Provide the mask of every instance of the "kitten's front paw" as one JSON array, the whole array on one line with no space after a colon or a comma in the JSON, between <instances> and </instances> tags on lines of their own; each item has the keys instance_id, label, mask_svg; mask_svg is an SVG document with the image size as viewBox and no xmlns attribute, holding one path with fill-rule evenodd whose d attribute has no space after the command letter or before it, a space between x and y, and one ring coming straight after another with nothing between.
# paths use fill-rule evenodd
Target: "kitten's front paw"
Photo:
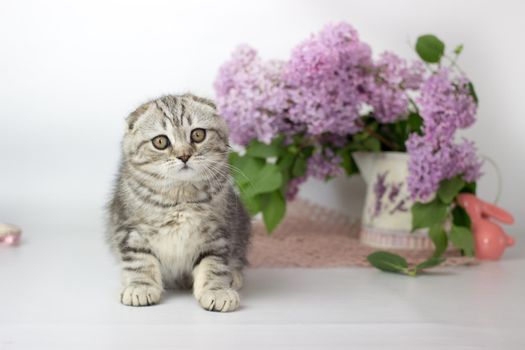
<instances>
[{"instance_id":1,"label":"kitten's front paw","mask_svg":"<svg viewBox=\"0 0 525 350\"><path fill-rule=\"evenodd\" d=\"M142 285L138 285L130 284L129 286L125 287L121 293L121 303L125 305L132 306L147 306L151 305L156 304L160 301L161 293L162 292L160 288L153 286Z\"/></svg>"},{"instance_id":2,"label":"kitten's front paw","mask_svg":"<svg viewBox=\"0 0 525 350\"><path fill-rule=\"evenodd\" d=\"M240 300L238 292L236 290L229 288L226 289L212 290L203 291L205 292L202 295L198 300L200 305L206 310L211 311L228 312L236 310L240 304Z\"/></svg>"}]
</instances>

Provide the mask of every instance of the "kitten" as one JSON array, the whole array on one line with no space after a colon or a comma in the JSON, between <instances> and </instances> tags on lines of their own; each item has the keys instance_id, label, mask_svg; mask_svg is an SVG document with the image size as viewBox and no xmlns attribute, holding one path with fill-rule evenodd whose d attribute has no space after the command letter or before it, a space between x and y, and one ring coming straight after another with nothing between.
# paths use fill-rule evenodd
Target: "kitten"
<instances>
[{"instance_id":1,"label":"kitten","mask_svg":"<svg viewBox=\"0 0 525 350\"><path fill-rule=\"evenodd\" d=\"M112 200L109 206L108 240L122 267L122 282L121 303L135 307L159 303L164 287L184 286L193 288L193 294L202 307L208 310L227 312L237 309L240 301L237 290L242 286L242 270L246 263L246 251L251 230L250 219L233 187L228 164L228 135L226 123L217 113L214 105L211 101L188 94L180 96L165 96L142 105L127 118L127 127L122 144L122 160Z\"/></svg>"}]
</instances>

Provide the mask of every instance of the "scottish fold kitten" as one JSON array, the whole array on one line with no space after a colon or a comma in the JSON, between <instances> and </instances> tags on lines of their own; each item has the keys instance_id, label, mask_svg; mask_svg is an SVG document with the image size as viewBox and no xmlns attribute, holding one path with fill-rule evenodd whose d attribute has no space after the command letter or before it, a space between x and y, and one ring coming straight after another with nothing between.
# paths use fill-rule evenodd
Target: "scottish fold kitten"
<instances>
[{"instance_id":1,"label":"scottish fold kitten","mask_svg":"<svg viewBox=\"0 0 525 350\"><path fill-rule=\"evenodd\" d=\"M142 105L127 118L127 126L122 143L122 159L113 197L109 206L108 242L121 263L123 284L120 299L124 305L141 306L156 304L160 301L163 289L177 285L193 288L193 294L201 306L207 310L227 312L239 307L239 296L237 290L242 286L242 270L246 263L246 252L250 234L250 219L232 185L228 164L228 135L226 123L217 113L214 104L208 100L187 94L180 96L165 96Z\"/></svg>"}]
</instances>

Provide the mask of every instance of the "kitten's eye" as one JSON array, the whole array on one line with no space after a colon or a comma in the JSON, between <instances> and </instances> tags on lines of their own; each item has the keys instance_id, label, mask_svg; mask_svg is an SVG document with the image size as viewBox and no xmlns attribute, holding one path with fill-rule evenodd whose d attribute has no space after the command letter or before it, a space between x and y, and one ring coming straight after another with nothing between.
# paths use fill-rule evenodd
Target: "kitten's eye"
<instances>
[{"instance_id":1,"label":"kitten's eye","mask_svg":"<svg viewBox=\"0 0 525 350\"><path fill-rule=\"evenodd\" d=\"M191 140L196 143L200 143L201 142L205 139L206 135L206 131L204 129L198 128L200 129L196 129L192 130L191 135Z\"/></svg>"},{"instance_id":2,"label":"kitten's eye","mask_svg":"<svg viewBox=\"0 0 525 350\"><path fill-rule=\"evenodd\" d=\"M170 142L167 136L163 135L159 135L152 139L152 143L156 149L161 150L163 150L167 148L170 144Z\"/></svg>"}]
</instances>

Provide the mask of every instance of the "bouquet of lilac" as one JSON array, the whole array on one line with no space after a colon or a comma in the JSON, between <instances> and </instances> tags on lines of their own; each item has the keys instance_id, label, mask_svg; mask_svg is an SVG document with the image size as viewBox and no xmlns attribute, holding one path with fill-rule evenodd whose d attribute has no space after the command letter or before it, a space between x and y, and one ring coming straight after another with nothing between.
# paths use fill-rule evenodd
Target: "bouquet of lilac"
<instances>
[{"instance_id":1,"label":"bouquet of lilac","mask_svg":"<svg viewBox=\"0 0 525 350\"><path fill-rule=\"evenodd\" d=\"M454 206L454 199L461 192L474 192L481 165L472 142L465 140L458 143L454 137L457 130L469 127L474 123L477 109L477 98L472 84L456 64L463 46L456 47L451 56L445 54L445 44L432 34L419 37L415 48L420 58L410 62L388 51L374 58L370 46L361 40L353 27L345 22L328 26L294 48L288 60L262 60L250 46L239 46L220 69L215 85L218 108L229 124L232 140L246 150L242 153L232 153L230 160L243 201L253 215L261 213L269 233L275 228L285 215L286 203L297 195L299 186L310 176L327 180L344 173L351 175L359 172L351 154L357 151L391 151L408 152L410 157L408 187L413 198L418 201L412 208L413 229L426 227L437 249L430 265L436 263L448 244L448 238L467 254L472 254L473 246L468 218L459 206ZM404 267L401 272L414 271Z\"/></svg>"}]
</instances>

